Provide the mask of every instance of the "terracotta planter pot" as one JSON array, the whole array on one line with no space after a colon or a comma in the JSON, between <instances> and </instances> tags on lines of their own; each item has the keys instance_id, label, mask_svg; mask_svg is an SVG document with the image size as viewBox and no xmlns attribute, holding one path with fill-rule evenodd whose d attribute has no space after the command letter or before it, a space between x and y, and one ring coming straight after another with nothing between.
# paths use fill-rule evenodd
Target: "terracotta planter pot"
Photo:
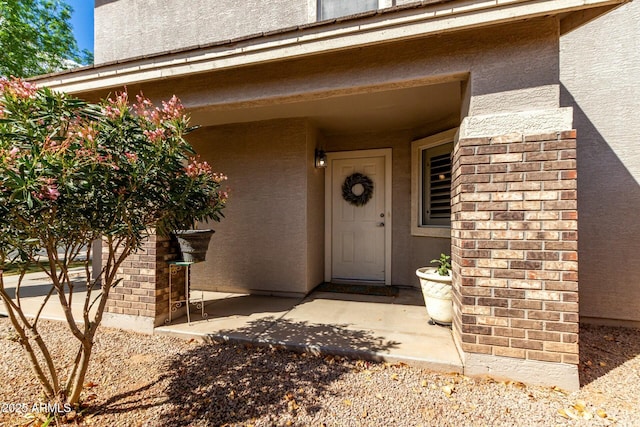
<instances>
[{"instance_id":1,"label":"terracotta planter pot","mask_svg":"<svg viewBox=\"0 0 640 427\"><path fill-rule=\"evenodd\" d=\"M215 231L211 229L205 230L177 230L173 232L179 244L182 257L182 261L195 263L205 261L210 239Z\"/></svg>"},{"instance_id":2,"label":"terracotta planter pot","mask_svg":"<svg viewBox=\"0 0 640 427\"><path fill-rule=\"evenodd\" d=\"M416 270L416 274L420 280L421 287L425 302L427 312L433 322L442 325L451 325L453 317L452 292L452 276L442 276L438 274L435 268L425 267Z\"/></svg>"}]
</instances>

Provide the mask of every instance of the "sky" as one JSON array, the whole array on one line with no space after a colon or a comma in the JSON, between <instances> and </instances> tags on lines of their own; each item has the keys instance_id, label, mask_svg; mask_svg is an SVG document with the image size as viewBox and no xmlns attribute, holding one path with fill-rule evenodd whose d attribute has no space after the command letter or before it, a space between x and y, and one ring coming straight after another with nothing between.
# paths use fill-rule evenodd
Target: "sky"
<instances>
[{"instance_id":1,"label":"sky","mask_svg":"<svg viewBox=\"0 0 640 427\"><path fill-rule=\"evenodd\" d=\"M94 22L93 18L94 4L94 0L66 0L66 3L70 5L74 10L71 20L71 24L73 28L73 32L77 41L78 45L81 50L86 49L93 53L94 49Z\"/></svg>"}]
</instances>

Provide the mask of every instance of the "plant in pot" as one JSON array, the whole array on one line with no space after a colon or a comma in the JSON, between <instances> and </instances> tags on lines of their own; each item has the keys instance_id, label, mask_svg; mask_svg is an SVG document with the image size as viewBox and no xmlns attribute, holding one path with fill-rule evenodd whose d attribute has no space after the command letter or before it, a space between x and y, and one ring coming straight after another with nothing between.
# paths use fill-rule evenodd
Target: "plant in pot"
<instances>
[{"instance_id":1,"label":"plant in pot","mask_svg":"<svg viewBox=\"0 0 640 427\"><path fill-rule=\"evenodd\" d=\"M221 190L221 183L228 178L224 175L212 171L210 165L196 157L192 157L184 168L185 172L171 191L171 198L175 208L159 225L161 232L171 234L178 240L183 262L200 262L205 260L206 254L211 237L214 233L213 228L197 229L196 224L212 220L218 222L224 217L222 210L225 206L228 192Z\"/></svg>"},{"instance_id":2,"label":"plant in pot","mask_svg":"<svg viewBox=\"0 0 640 427\"><path fill-rule=\"evenodd\" d=\"M437 264L437 268L431 267L424 267L416 270L416 274L419 278L427 312L431 319L430 324L451 325L453 316L451 272L450 256L442 253L439 259L435 259L430 262Z\"/></svg>"}]
</instances>

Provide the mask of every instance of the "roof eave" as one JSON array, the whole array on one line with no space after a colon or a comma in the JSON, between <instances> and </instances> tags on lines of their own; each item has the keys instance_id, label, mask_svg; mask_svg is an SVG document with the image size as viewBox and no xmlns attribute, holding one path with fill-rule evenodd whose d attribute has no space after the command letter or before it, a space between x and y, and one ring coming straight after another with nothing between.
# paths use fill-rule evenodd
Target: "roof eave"
<instances>
[{"instance_id":1,"label":"roof eave","mask_svg":"<svg viewBox=\"0 0 640 427\"><path fill-rule=\"evenodd\" d=\"M627 1L625 0L492 0L483 2L422 2L420 7L404 8L389 12L375 12L363 14L351 19L335 20L231 40L117 62L86 67L65 72L33 78L36 84L71 93L83 93L164 79L308 56L420 37L424 37L552 15L566 15L565 20L576 12L592 9L592 13L583 13L583 17L591 19ZM578 18L566 26L575 28L582 20Z\"/></svg>"}]
</instances>

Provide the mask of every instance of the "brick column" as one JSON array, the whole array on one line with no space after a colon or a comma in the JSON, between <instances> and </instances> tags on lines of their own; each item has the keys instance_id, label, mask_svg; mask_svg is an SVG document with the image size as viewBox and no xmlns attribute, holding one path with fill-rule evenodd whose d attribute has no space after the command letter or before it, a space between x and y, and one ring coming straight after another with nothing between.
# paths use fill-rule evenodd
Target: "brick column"
<instances>
[{"instance_id":1,"label":"brick column","mask_svg":"<svg viewBox=\"0 0 640 427\"><path fill-rule=\"evenodd\" d=\"M469 374L490 374L535 383L551 383L568 388L576 388L578 379L578 293L576 151L575 130L541 135L509 135L500 137L459 139L454 151L452 195L452 253L455 314L453 328L456 339L465 354L465 364Z\"/></svg>"},{"instance_id":2,"label":"brick column","mask_svg":"<svg viewBox=\"0 0 640 427\"><path fill-rule=\"evenodd\" d=\"M118 278L122 279L121 283L111 290L105 312L105 325L137 330L141 332L152 332L154 326L161 325L168 316L169 278L169 266L167 262L178 258L178 250L175 242L168 238L152 234L143 244L141 248L125 260L118 270ZM184 297L184 274L181 270L173 276L173 293L172 298L176 300ZM104 241L102 255L103 265L106 265L107 253Z\"/></svg>"}]
</instances>

